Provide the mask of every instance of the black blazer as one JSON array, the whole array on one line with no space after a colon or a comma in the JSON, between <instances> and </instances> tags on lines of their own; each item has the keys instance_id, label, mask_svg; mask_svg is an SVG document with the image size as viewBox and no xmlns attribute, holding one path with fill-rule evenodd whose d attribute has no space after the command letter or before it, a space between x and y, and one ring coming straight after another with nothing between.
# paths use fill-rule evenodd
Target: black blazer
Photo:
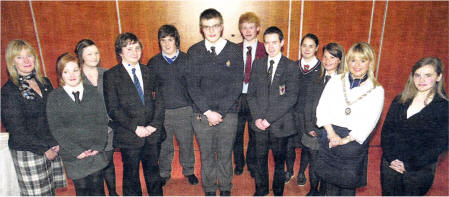
<instances>
[{"instance_id":1,"label":"black blazer","mask_svg":"<svg viewBox=\"0 0 449 197\"><path fill-rule=\"evenodd\" d=\"M297 101L298 93L298 79L297 77L298 69L295 65L295 63L284 56L282 56L278 64L270 89L268 88L267 71L267 66L268 56L255 61L254 64L251 82L249 85L248 95L247 97L251 113L253 120L262 119L266 119L270 124L269 131L276 137L284 137L292 135L297 132L296 126L294 122L294 112L293 107ZM257 128L254 120L251 124L255 131L264 132Z\"/></svg>"},{"instance_id":2,"label":"black blazer","mask_svg":"<svg viewBox=\"0 0 449 197\"><path fill-rule=\"evenodd\" d=\"M140 64L144 89L144 95L145 105L143 105L139 97L133 82L124 66L120 63L104 73L103 79L104 85L104 98L108 114L112 120L109 125L114 129L114 146L121 148L138 148L144 145L145 140L150 140L151 143L158 142L162 126L163 116L163 102L161 94L159 90L156 86L156 78L154 72L142 64ZM135 132L137 126L148 126L148 124L158 129L157 131L148 137L142 138L138 137Z\"/></svg>"}]
</instances>

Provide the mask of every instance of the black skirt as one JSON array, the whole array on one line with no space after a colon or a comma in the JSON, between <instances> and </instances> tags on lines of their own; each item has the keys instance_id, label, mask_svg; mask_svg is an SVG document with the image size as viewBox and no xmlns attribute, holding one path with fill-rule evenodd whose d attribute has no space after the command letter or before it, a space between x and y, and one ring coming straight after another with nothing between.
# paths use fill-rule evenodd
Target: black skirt
<instances>
[{"instance_id":1,"label":"black skirt","mask_svg":"<svg viewBox=\"0 0 449 197\"><path fill-rule=\"evenodd\" d=\"M347 144L331 148L329 148L329 140L327 137L326 132L323 131L323 137L321 138L317 164L317 174L323 181L337 186L343 188L357 188L366 185L366 177L368 149L368 139L362 145L355 141L353 141ZM338 135L342 138L347 137L350 131L346 128L335 126L333 127L337 135Z\"/></svg>"}]
</instances>

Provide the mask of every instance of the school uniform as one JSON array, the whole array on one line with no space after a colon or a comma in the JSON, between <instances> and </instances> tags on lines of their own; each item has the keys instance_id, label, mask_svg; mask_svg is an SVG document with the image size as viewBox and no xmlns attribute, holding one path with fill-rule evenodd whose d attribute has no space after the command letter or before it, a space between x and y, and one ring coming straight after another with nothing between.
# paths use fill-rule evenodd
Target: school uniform
<instances>
[{"instance_id":1,"label":"school uniform","mask_svg":"<svg viewBox=\"0 0 449 197\"><path fill-rule=\"evenodd\" d=\"M159 173L158 157L159 155L159 147L163 116L163 102L160 91L156 86L156 80L154 72L150 71L145 65L139 64L131 66L123 62L105 72L103 77L104 83L104 97L107 110L109 115L112 120L110 124L114 131L114 146L120 148L124 167L123 176L123 195L130 195L135 196L142 195L141 186L139 176L139 165L141 161L146 185L149 195L163 195L162 186L162 182ZM135 132L137 126L151 126L157 129L151 135L142 138L137 136ZM138 82L140 90L136 87ZM153 91L156 99L153 99Z\"/></svg>"},{"instance_id":2,"label":"school uniform","mask_svg":"<svg viewBox=\"0 0 449 197\"><path fill-rule=\"evenodd\" d=\"M411 196L422 196L426 194L432 185L438 160L439 154L447 150L448 140L448 101L435 94L433 100L416 114L409 116L407 111L412 102L413 98L404 103L400 103L400 94L393 100L383 125L381 136L382 155L381 168L381 175L382 195L389 195L400 196L404 195ZM402 174L390 168L389 165L396 159L403 162L406 171Z\"/></svg>"},{"instance_id":3,"label":"school uniform","mask_svg":"<svg viewBox=\"0 0 449 197\"><path fill-rule=\"evenodd\" d=\"M221 38L213 45L206 40L201 41L190 47L188 51L189 58L190 72L188 86L189 93L194 103L193 107L194 115L193 120L193 125L200 148L202 167L202 178L203 188L206 193L210 192L214 193L218 189L223 192L230 192L232 187L233 168L232 167L232 149L235 137L237 127L238 99L242 91L243 70L242 53L241 49L238 45ZM209 110L219 113L224 121L215 126L209 126L207 118L203 113ZM214 48L215 54L212 51ZM215 154L218 154L217 159Z\"/></svg>"},{"instance_id":4,"label":"school uniform","mask_svg":"<svg viewBox=\"0 0 449 197\"><path fill-rule=\"evenodd\" d=\"M296 133L297 129L294 120L294 114L293 107L297 101L298 93L298 87L297 68L293 62L281 54L273 58L267 57L255 61L254 68L248 94L248 101L253 120L250 126L255 130L256 150L257 164L255 180L256 191L255 195L265 195L269 193L268 177L268 156L269 148L273 149L272 150L275 162L275 169L272 187L275 195L282 195L284 188L284 164L286 156L287 141L288 137ZM264 132L255 126L255 120L266 119L270 125ZM267 74L271 72L271 75Z\"/></svg>"},{"instance_id":5,"label":"school uniform","mask_svg":"<svg viewBox=\"0 0 449 197\"><path fill-rule=\"evenodd\" d=\"M28 96L28 92L21 91L18 86L13 83L10 78L1 89L1 113L2 123L9 134L8 144L14 164L19 184L21 195L49 195L55 195L55 189L67 186L66 179L61 160L59 156L50 161L45 155L45 152L51 148L59 144L50 133L46 116L46 104L48 95L53 89L50 80L44 77L44 84L35 79L41 91L42 98L38 93L31 89L29 93L33 94L32 98Z\"/></svg>"},{"instance_id":6,"label":"school uniform","mask_svg":"<svg viewBox=\"0 0 449 197\"><path fill-rule=\"evenodd\" d=\"M161 144L161 150L159 158L160 168L160 174L162 178L166 178L170 177L172 168L171 169L174 152L173 137L175 136L179 144L180 160L182 167L182 172L184 176L194 175L195 157L193 147L193 132L192 121L193 114L192 107L192 101L188 93L187 86L187 78L189 67L187 63L188 57L186 53L178 50L174 57L170 58L168 57L162 52L156 55L150 59L147 65L150 69L154 71L156 76L158 87L163 90L163 94L165 114L164 124L167 137Z\"/></svg>"},{"instance_id":7,"label":"school uniform","mask_svg":"<svg viewBox=\"0 0 449 197\"><path fill-rule=\"evenodd\" d=\"M346 144L331 148L329 148L329 140L325 131L323 134L318 155L317 173L321 180L326 183L325 195L355 195L355 189L366 183L366 173L367 167L365 164L368 152L369 136L377 124L383 108L384 94L384 89L380 86L374 86L374 84L369 78L358 87L351 88L356 80L351 81L348 72L331 78L324 89L320 99L316 110L317 126L322 127L326 125L332 125L337 135L343 138L349 135L356 140ZM346 99L353 103L347 105Z\"/></svg>"},{"instance_id":8,"label":"school uniform","mask_svg":"<svg viewBox=\"0 0 449 197\"><path fill-rule=\"evenodd\" d=\"M247 44L245 41L238 44L242 47L244 67L243 72L245 76L243 83L243 89L239 101L238 123L236 137L233 149L234 155L234 161L236 170L242 170L245 165L245 159L243 151L244 149L244 134L245 126L246 122L250 123L252 122L251 115L248 104L247 99L248 86L249 84L253 62L258 59L265 57L267 55L265 49L264 44L260 42L257 42L253 44ZM251 127L248 127L248 135L249 137L246 154L246 164L248 165L248 169L251 173L251 175L254 175L253 169L255 168L256 162L255 154L254 150L255 146L254 137L254 132Z\"/></svg>"}]
</instances>

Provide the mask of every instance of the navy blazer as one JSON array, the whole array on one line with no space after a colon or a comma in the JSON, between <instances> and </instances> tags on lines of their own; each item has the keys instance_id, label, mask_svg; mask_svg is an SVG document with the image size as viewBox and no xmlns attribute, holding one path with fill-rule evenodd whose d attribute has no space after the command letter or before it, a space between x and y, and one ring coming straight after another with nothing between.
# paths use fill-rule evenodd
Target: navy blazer
<instances>
[{"instance_id":1,"label":"navy blazer","mask_svg":"<svg viewBox=\"0 0 449 197\"><path fill-rule=\"evenodd\" d=\"M297 74L298 70L294 62L282 55L277 67L270 87L267 78L267 66L268 56L254 62L254 68L252 76L252 80L249 86L248 94L247 98L253 120L254 120L251 125L255 131L263 132L255 126L255 120L260 119L266 119L271 124L268 128L271 133L276 137L286 137L298 133L294 121L294 112L293 107L297 101L299 91Z\"/></svg>"},{"instance_id":2,"label":"navy blazer","mask_svg":"<svg viewBox=\"0 0 449 197\"><path fill-rule=\"evenodd\" d=\"M112 120L110 125L114 130L114 146L121 148L138 148L144 145L145 140L150 140L151 143L158 142L162 126L163 116L163 101L160 91L156 85L156 77L154 72L142 64L140 64L140 67L142 75L145 105L142 104L135 86L124 66L120 63L104 73L103 79L104 85L104 98L108 114ZM135 132L137 126L150 126L157 128L156 132L147 137L143 138L138 137Z\"/></svg>"}]
</instances>

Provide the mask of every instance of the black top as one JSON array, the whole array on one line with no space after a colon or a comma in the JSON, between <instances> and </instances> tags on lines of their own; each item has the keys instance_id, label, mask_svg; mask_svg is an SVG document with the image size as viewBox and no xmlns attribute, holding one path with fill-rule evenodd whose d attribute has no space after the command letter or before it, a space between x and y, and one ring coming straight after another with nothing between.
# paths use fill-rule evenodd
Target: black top
<instances>
[{"instance_id":1,"label":"black top","mask_svg":"<svg viewBox=\"0 0 449 197\"><path fill-rule=\"evenodd\" d=\"M36 97L32 100L25 99L21 94L18 87L10 80L8 80L1 90L1 116L3 125L9 133L9 139L8 143L10 149L22 151L29 151L38 154L43 154L52 147L58 145L56 141L50 133L46 116L46 103L49 92L53 90L51 83L47 78L44 78L46 84L41 84L37 79L36 81L42 93L42 98L35 91Z\"/></svg>"},{"instance_id":2,"label":"black top","mask_svg":"<svg viewBox=\"0 0 449 197\"><path fill-rule=\"evenodd\" d=\"M216 57L207 51L204 40L191 46L188 51L190 68L191 73L188 79L188 86L189 92L194 104L193 106L194 112L203 113L208 110L216 111L224 117L228 113L237 113L238 99L242 91L243 75L243 60L241 47L234 43L228 41L222 51Z\"/></svg>"},{"instance_id":3,"label":"black top","mask_svg":"<svg viewBox=\"0 0 449 197\"><path fill-rule=\"evenodd\" d=\"M427 165L432 163L437 162L439 154L446 150L448 145L448 102L436 94L433 100L419 112L415 114L407 119L407 110L411 103L411 100L405 104L399 103L400 95L395 98L390 107L382 128L381 139L381 145L383 149L383 158L390 162L396 159L403 161L407 171L413 171L418 170Z\"/></svg>"},{"instance_id":4,"label":"black top","mask_svg":"<svg viewBox=\"0 0 449 197\"><path fill-rule=\"evenodd\" d=\"M149 60L147 66L154 72L155 72L159 88L163 90L163 94L165 109L175 109L180 107L191 106L192 102L187 89L187 74L189 68L187 63L188 57L186 53L180 51L178 56L172 64L170 64L166 61L161 52Z\"/></svg>"}]
</instances>

